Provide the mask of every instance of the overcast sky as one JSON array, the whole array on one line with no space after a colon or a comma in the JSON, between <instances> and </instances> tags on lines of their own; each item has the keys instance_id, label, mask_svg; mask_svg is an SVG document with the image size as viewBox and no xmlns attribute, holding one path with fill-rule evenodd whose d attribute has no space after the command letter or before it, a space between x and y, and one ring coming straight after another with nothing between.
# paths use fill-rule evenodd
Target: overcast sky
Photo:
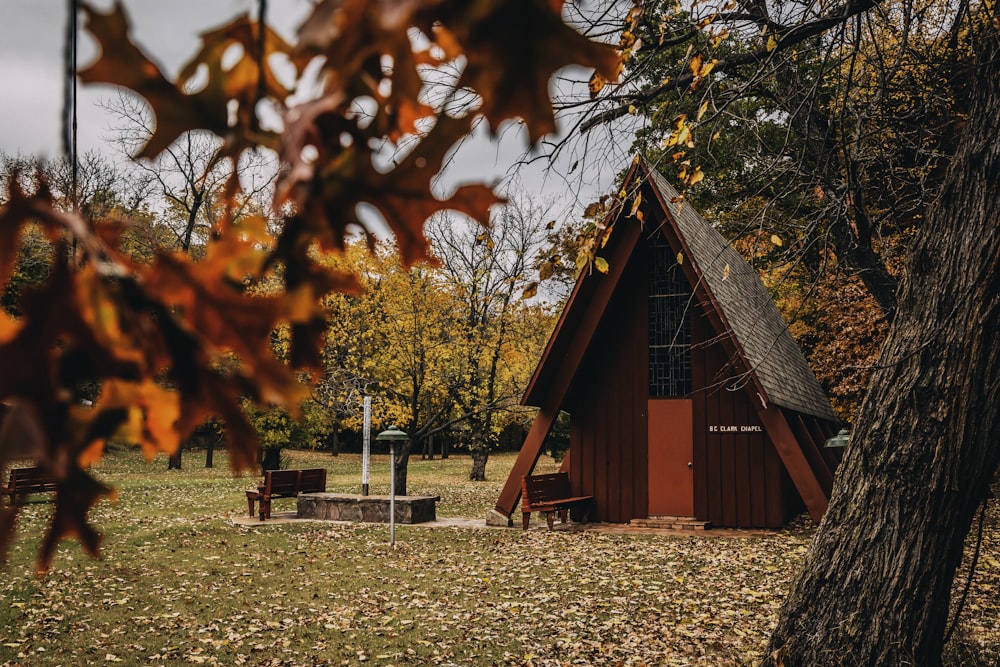
<instances>
[{"instance_id":1,"label":"overcast sky","mask_svg":"<svg viewBox=\"0 0 1000 667\"><path fill-rule=\"evenodd\" d=\"M63 90L63 47L67 21L67 0L0 0L0 151L51 157L59 155ZM125 6L133 20L135 41L171 76L197 51L199 33L224 23L239 13L256 13L256 0L125 0ZM449 182L495 181L509 175L511 166L525 152L525 137L516 126L502 128L500 141L489 142L486 131L458 151L446 177ZM80 153L92 149L110 151L107 141L111 120L97 103L116 94L109 86L79 86L78 91L78 142ZM568 188L557 173L544 173L539 166L520 173L521 186L531 194L569 199L561 205L563 210L578 209L610 188L612 176L621 166L612 166L598 182L585 183L579 196L566 196ZM312 4L307 0L268 0L268 18L273 27L290 39ZM87 66L96 56L95 44L81 31L78 54L79 68ZM110 8L110 0L94 0L94 4Z\"/></svg>"}]
</instances>

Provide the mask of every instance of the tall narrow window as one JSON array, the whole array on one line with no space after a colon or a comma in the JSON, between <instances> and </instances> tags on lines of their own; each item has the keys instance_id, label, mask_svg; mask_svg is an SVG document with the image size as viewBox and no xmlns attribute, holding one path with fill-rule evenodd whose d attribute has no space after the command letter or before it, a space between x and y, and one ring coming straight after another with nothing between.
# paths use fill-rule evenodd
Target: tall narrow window
<instances>
[{"instance_id":1,"label":"tall narrow window","mask_svg":"<svg viewBox=\"0 0 1000 667\"><path fill-rule=\"evenodd\" d=\"M649 393L650 397L685 396L691 393L691 329L689 312L691 292L690 286L674 253L659 233L651 240L648 276L648 309Z\"/></svg>"}]
</instances>

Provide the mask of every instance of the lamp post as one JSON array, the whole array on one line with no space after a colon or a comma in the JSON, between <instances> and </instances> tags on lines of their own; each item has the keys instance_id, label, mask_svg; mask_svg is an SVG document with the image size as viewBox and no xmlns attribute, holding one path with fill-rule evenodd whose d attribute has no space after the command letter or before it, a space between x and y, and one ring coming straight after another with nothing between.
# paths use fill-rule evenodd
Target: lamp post
<instances>
[{"instance_id":1,"label":"lamp post","mask_svg":"<svg viewBox=\"0 0 1000 667\"><path fill-rule=\"evenodd\" d=\"M371 396L364 396L363 401L363 441L362 464L362 496L369 496L370 451L371 410Z\"/></svg>"},{"instance_id":2,"label":"lamp post","mask_svg":"<svg viewBox=\"0 0 1000 667\"><path fill-rule=\"evenodd\" d=\"M395 443L398 441L403 441L408 439L408 435L392 424L389 428L381 432L376 436L376 440L381 441L388 441L390 449L390 507L389 511L390 515L389 519L390 525L390 546L394 547L395 541Z\"/></svg>"},{"instance_id":3,"label":"lamp post","mask_svg":"<svg viewBox=\"0 0 1000 667\"><path fill-rule=\"evenodd\" d=\"M848 429L840 429L837 435L826 440L824 445L826 448L845 447L848 445L850 439L851 433Z\"/></svg>"}]
</instances>

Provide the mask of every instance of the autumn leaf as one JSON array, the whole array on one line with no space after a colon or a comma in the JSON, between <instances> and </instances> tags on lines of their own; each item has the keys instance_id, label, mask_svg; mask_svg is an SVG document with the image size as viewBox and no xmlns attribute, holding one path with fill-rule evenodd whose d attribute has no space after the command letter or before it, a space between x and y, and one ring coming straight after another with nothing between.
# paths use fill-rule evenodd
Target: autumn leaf
<instances>
[{"instance_id":1,"label":"autumn leaf","mask_svg":"<svg viewBox=\"0 0 1000 667\"><path fill-rule=\"evenodd\" d=\"M540 263L542 264L539 267L539 279L543 281L551 278L554 272L554 263L550 261Z\"/></svg>"},{"instance_id":2,"label":"autumn leaf","mask_svg":"<svg viewBox=\"0 0 1000 667\"><path fill-rule=\"evenodd\" d=\"M699 166L691 173L687 180L688 186L693 186L697 184L702 181L704 177L704 173Z\"/></svg>"},{"instance_id":3,"label":"autumn leaf","mask_svg":"<svg viewBox=\"0 0 1000 667\"><path fill-rule=\"evenodd\" d=\"M707 99L700 107L697 113L696 120L700 121L706 112L709 106L709 102Z\"/></svg>"},{"instance_id":4,"label":"autumn leaf","mask_svg":"<svg viewBox=\"0 0 1000 667\"><path fill-rule=\"evenodd\" d=\"M299 41L294 51L293 60L303 71L313 59L320 59L323 73L328 73L323 98L345 101L364 95L376 100L378 109L370 127L373 134L382 134L394 140L405 134L417 133L417 120L434 114L434 110L421 101L420 93L425 83L418 72L421 64L439 65L429 48L414 54L408 31L412 25L422 20L416 14L422 3L415 2L400 4L392 11L385 11L383 6L363 0L325 0L317 5L299 29ZM393 64L388 96L383 93L380 84L385 77L380 64L383 56L390 58ZM452 60L460 55L460 48L441 38L437 43ZM427 36L435 34L432 28Z\"/></svg>"},{"instance_id":5,"label":"autumn leaf","mask_svg":"<svg viewBox=\"0 0 1000 667\"><path fill-rule=\"evenodd\" d=\"M554 133L556 128L549 90L550 79L559 69L572 65L594 68L606 81L617 79L620 57L613 46L592 41L569 26L562 19L562 0L492 0L480 3L468 3L463 0L450 0L434 18L440 21L440 30L447 31L465 53L467 64L459 83L472 89L482 97L481 112L489 121L494 131L508 118L524 118L530 142L534 144L544 135ZM420 25L427 34L432 34L431 24Z\"/></svg>"},{"instance_id":6,"label":"autumn leaf","mask_svg":"<svg viewBox=\"0 0 1000 667\"><path fill-rule=\"evenodd\" d=\"M633 201L629 215L631 217L635 217L636 214L640 207L642 202L642 198L641 193L637 193L633 200Z\"/></svg>"},{"instance_id":7,"label":"autumn leaf","mask_svg":"<svg viewBox=\"0 0 1000 667\"><path fill-rule=\"evenodd\" d=\"M595 257L594 262L595 269L600 273L607 274L609 270L609 265L606 259L602 257Z\"/></svg>"},{"instance_id":8,"label":"autumn leaf","mask_svg":"<svg viewBox=\"0 0 1000 667\"><path fill-rule=\"evenodd\" d=\"M113 498L115 494L112 489L101 483L79 469L72 469L70 474L61 480L57 485L56 504L51 523L41 546L37 570L39 574L45 574L51 565L55 550L60 541L68 537L75 537L79 539L86 552L93 557L97 557L99 553L102 537L87 521L87 513L102 497Z\"/></svg>"},{"instance_id":9,"label":"autumn leaf","mask_svg":"<svg viewBox=\"0 0 1000 667\"><path fill-rule=\"evenodd\" d=\"M593 99L597 96L607 83L607 79L598 72L596 70L591 77L588 83L590 94L590 98Z\"/></svg>"},{"instance_id":10,"label":"autumn leaf","mask_svg":"<svg viewBox=\"0 0 1000 667\"><path fill-rule=\"evenodd\" d=\"M236 20L228 26L203 34L203 47L199 54L182 68L180 84L172 83L162 73L160 67L147 57L130 38L131 26L123 7L119 4L106 14L84 4L85 26L98 42L100 53L98 60L77 74L84 83L105 83L126 87L143 97L149 104L156 119L156 129L148 142L136 156L154 158L185 132L204 128L227 140L230 155L235 155L250 144L249 132L258 88L255 28L244 18ZM244 56L230 71L223 67L223 57L233 43L244 46ZM282 99L287 92L271 72L265 73L265 91ZM186 93L183 87L202 67L208 78L196 93ZM238 101L242 126L230 127L230 101ZM272 49L288 51L287 46L274 32L268 32L267 43Z\"/></svg>"},{"instance_id":11,"label":"autumn leaf","mask_svg":"<svg viewBox=\"0 0 1000 667\"><path fill-rule=\"evenodd\" d=\"M702 64L703 58L701 54L695 54L691 59L689 64L691 71L694 76L699 76Z\"/></svg>"}]
</instances>

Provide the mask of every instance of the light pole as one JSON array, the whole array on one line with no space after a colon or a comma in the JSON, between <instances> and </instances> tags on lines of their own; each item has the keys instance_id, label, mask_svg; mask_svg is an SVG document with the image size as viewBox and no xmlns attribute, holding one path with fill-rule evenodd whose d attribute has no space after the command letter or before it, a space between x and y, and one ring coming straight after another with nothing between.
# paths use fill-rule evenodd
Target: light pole
<instances>
[{"instance_id":1,"label":"light pole","mask_svg":"<svg viewBox=\"0 0 1000 667\"><path fill-rule=\"evenodd\" d=\"M371 408L371 396L364 396L363 401L363 442L362 465L362 496L369 496L370 453Z\"/></svg>"},{"instance_id":2,"label":"light pole","mask_svg":"<svg viewBox=\"0 0 1000 667\"><path fill-rule=\"evenodd\" d=\"M390 506L389 510L390 536L390 546L394 547L395 541L395 443L398 441L404 441L408 439L408 435L392 424L389 428L381 432L376 436L376 440L381 441L388 441L390 449Z\"/></svg>"}]
</instances>

